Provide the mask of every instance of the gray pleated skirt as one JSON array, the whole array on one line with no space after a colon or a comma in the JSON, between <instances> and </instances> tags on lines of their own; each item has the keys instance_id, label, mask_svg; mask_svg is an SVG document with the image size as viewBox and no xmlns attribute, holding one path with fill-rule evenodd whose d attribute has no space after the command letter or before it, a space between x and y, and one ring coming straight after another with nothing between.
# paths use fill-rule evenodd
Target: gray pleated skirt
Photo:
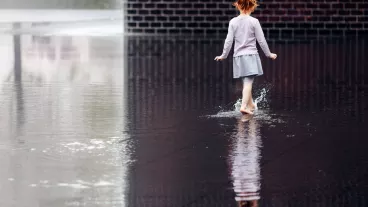
<instances>
[{"instance_id":1,"label":"gray pleated skirt","mask_svg":"<svg viewBox=\"0 0 368 207\"><path fill-rule=\"evenodd\" d=\"M258 76L263 75L263 71L261 61L259 55L260 54L249 54L251 55L246 55L238 56L233 58L233 78L239 78L249 76Z\"/></svg>"}]
</instances>

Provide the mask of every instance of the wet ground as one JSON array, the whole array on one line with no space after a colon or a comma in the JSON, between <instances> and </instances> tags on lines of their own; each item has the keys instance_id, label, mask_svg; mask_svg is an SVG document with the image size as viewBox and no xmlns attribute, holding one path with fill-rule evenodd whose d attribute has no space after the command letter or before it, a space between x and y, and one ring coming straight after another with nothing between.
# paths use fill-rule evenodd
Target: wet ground
<instances>
[{"instance_id":1,"label":"wet ground","mask_svg":"<svg viewBox=\"0 0 368 207\"><path fill-rule=\"evenodd\" d=\"M4 35L0 37L2 60L0 96L0 195L0 206L9 207L87 206L91 207L136 206L237 206L237 200L248 200L261 206L367 206L368 153L365 149L368 143L366 122L367 116L367 39L316 40L310 41L271 41L270 46L279 56L277 61L266 60L261 53L265 75L256 80L254 92L259 108L255 116L243 116L233 108L240 97L240 84L231 79L231 60L217 64L212 58L221 53L222 40L206 39L114 37L55 36L51 37L23 36L19 39ZM20 50L13 49L20 43Z\"/></svg>"}]
</instances>

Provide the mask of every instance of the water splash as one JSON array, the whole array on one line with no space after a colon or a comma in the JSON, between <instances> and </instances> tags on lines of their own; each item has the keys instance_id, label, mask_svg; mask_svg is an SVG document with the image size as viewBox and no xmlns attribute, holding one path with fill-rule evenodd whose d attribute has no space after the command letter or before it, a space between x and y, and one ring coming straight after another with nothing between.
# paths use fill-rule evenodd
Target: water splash
<instances>
[{"instance_id":1,"label":"water splash","mask_svg":"<svg viewBox=\"0 0 368 207\"><path fill-rule=\"evenodd\" d=\"M269 90L268 88L262 88L260 92L260 95L254 100L255 106L256 104L256 109L258 109L258 104L261 103L265 105L268 103L266 96L268 94Z\"/></svg>"},{"instance_id":2,"label":"water splash","mask_svg":"<svg viewBox=\"0 0 368 207\"><path fill-rule=\"evenodd\" d=\"M213 115L209 115L208 117L214 117L212 118L218 117L216 118L227 117L234 117L241 116L240 109L242 101L242 99L238 99L233 105L233 106L234 107L229 110L224 110L222 107L221 109L217 114ZM265 87L266 88L263 88L258 92L255 93L258 94L254 100L254 103L256 107L257 112L260 106L264 107L268 105L267 98L266 98L269 91L269 88Z\"/></svg>"},{"instance_id":3,"label":"water splash","mask_svg":"<svg viewBox=\"0 0 368 207\"><path fill-rule=\"evenodd\" d=\"M234 105L234 111L235 111L239 112L241 107L242 101L242 99L238 99L236 103Z\"/></svg>"},{"instance_id":4,"label":"water splash","mask_svg":"<svg viewBox=\"0 0 368 207\"><path fill-rule=\"evenodd\" d=\"M258 109L259 104L262 103L264 105L268 104L267 103L267 101L266 96L269 91L269 89L263 88L262 88L258 96L254 101L255 107L256 105L256 109ZM236 111L240 111L241 103L242 103L242 99L238 99L236 103L234 105L234 110Z\"/></svg>"}]
</instances>

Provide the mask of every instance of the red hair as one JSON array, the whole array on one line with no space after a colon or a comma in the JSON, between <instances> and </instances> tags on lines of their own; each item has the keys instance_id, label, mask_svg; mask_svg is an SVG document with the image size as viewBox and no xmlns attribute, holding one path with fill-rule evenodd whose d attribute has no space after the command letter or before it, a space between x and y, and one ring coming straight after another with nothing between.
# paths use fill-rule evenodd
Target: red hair
<instances>
[{"instance_id":1,"label":"red hair","mask_svg":"<svg viewBox=\"0 0 368 207\"><path fill-rule=\"evenodd\" d=\"M237 7L239 10L249 12L247 11L253 12L256 8L257 7L259 6L257 2L257 0L238 0L232 4Z\"/></svg>"}]
</instances>

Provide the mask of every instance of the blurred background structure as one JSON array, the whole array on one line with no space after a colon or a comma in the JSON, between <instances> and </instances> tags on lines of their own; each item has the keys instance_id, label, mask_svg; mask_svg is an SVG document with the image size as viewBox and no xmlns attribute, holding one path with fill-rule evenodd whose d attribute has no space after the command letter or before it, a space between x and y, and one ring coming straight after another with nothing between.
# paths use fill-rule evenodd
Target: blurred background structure
<instances>
[{"instance_id":1,"label":"blurred background structure","mask_svg":"<svg viewBox=\"0 0 368 207\"><path fill-rule=\"evenodd\" d=\"M0 0L0 8L5 9L115 9L121 6L121 0L13 0L15 1L9 0Z\"/></svg>"}]
</instances>

